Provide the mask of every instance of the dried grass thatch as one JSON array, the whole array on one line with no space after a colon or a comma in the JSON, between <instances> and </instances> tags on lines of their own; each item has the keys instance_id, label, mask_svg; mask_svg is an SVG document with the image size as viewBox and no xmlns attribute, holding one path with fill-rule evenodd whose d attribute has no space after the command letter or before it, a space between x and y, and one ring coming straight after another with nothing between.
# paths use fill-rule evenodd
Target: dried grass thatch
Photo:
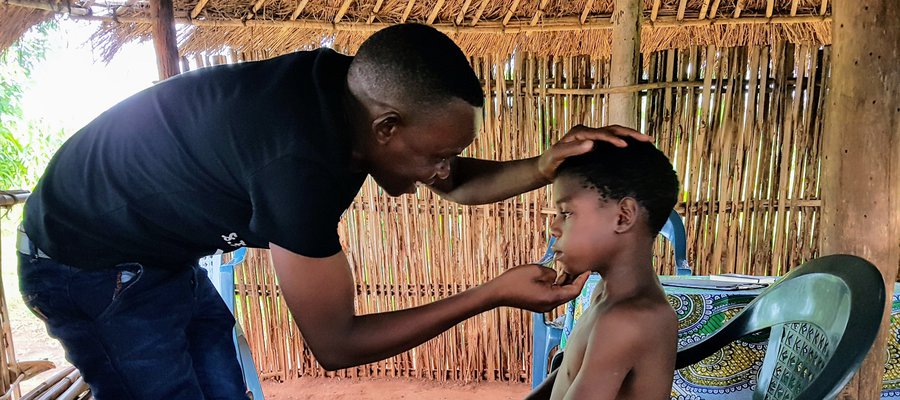
<instances>
[{"instance_id":1,"label":"dried grass thatch","mask_svg":"<svg viewBox=\"0 0 900 400\"><path fill-rule=\"evenodd\" d=\"M179 46L181 54L265 51L273 55L329 44L342 51L352 53L369 34L385 26L403 22L417 22L430 24L450 35L467 54L474 56L488 54L509 55L516 51L542 55L588 55L601 58L609 56L612 0L551 1L547 0L359 0L174 0L175 16L179 25ZM827 0L644 0L644 26L642 34L642 51L646 54L665 49L712 45L719 47L773 44L778 41L797 43L831 44L831 32ZM34 0L8 0L10 7L46 9L69 14L76 18L105 21L93 39L107 61L128 41L149 39L150 20L147 0L77 0L66 6Z\"/></svg>"},{"instance_id":2,"label":"dried grass thatch","mask_svg":"<svg viewBox=\"0 0 900 400\"><path fill-rule=\"evenodd\" d=\"M33 26L54 18L54 13L40 9L26 8L8 5L0 3L0 52L2 52L14 43L27 31Z\"/></svg>"}]
</instances>

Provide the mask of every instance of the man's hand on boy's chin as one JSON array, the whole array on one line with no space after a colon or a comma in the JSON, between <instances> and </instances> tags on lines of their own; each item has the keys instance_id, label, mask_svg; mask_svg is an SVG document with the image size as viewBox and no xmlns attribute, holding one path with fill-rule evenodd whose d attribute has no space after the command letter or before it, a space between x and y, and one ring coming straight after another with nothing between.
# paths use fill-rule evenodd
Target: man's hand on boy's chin
<instances>
[{"instance_id":1,"label":"man's hand on boy's chin","mask_svg":"<svg viewBox=\"0 0 900 400\"><path fill-rule=\"evenodd\" d=\"M507 306L525 309L536 312L546 312L576 297L581 291L589 275L585 273L575 277L567 276L560 279L553 269L535 264L528 264L511 268L483 286L490 291L495 306Z\"/></svg>"}]
</instances>

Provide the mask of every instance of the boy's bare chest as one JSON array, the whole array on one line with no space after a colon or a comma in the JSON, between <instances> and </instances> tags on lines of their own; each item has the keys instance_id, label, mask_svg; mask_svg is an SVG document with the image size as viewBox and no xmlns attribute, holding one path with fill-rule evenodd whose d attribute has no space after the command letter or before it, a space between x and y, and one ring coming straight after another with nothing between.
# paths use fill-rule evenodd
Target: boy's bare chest
<instances>
[{"instance_id":1,"label":"boy's bare chest","mask_svg":"<svg viewBox=\"0 0 900 400\"><path fill-rule=\"evenodd\" d=\"M565 370L559 372L565 372L570 381L573 380L578 373L582 364L587 345L592 333L593 328L597 320L601 317L608 307L603 303L595 304L587 309L573 329L572 333L567 344L565 361L564 364Z\"/></svg>"}]
</instances>

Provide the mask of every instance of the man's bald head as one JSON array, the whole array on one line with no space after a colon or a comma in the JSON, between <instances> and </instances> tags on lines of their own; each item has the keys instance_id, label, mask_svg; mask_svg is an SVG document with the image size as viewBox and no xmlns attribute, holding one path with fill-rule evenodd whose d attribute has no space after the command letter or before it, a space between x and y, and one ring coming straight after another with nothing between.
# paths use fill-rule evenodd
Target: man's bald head
<instances>
[{"instance_id":1,"label":"man's bald head","mask_svg":"<svg viewBox=\"0 0 900 400\"><path fill-rule=\"evenodd\" d=\"M350 67L349 76L352 86L363 90L369 98L382 102L392 103L396 106L418 108L445 104L456 97L476 107L483 107L484 95L479 81L464 54L452 40L432 27L418 24L401 24L386 28L375 33L361 45Z\"/></svg>"}]
</instances>

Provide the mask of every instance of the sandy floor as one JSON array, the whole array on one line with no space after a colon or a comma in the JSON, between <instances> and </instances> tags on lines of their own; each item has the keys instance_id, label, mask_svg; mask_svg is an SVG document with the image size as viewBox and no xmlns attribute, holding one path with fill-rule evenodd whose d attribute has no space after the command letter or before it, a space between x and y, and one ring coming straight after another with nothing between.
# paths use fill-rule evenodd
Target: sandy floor
<instances>
[{"instance_id":1,"label":"sandy floor","mask_svg":"<svg viewBox=\"0 0 900 400\"><path fill-rule=\"evenodd\" d=\"M423 381L399 378L385 379L370 379L303 378L283 383L263 382L263 390L266 399L275 400L338 399L368 399L377 400L400 399L431 400L451 399L455 400L480 399L503 400L522 399L529 393L529 386L525 384L493 383L464 384L460 383Z\"/></svg>"}]
</instances>

